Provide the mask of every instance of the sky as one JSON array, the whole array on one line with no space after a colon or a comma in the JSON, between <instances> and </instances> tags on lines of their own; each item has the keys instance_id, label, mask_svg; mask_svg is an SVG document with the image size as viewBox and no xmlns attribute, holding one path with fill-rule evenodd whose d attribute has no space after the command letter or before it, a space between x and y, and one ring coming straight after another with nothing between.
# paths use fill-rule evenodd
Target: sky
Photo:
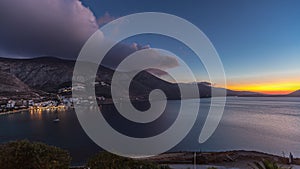
<instances>
[{"instance_id":1,"label":"sky","mask_svg":"<svg viewBox=\"0 0 300 169\"><path fill-rule=\"evenodd\" d=\"M205 33L216 49L224 66L227 79L227 88L235 90L245 90L273 94L285 94L300 89L300 0L264 0L242 1L236 0L218 1L214 0L208 1L196 1L163 0L144 1L129 0L125 2L121 0L30 0L1 0L0 5L0 57L15 57L19 58L36 57L47 55L70 59L76 58L83 44L98 28L115 19L130 14L141 12L162 12L172 14L185 19L192 23ZM171 38L152 35L143 35L124 40L124 47L138 50L146 47L167 49L174 53L188 63L196 73L198 81L208 81L203 65L195 61L195 54L184 45ZM180 68L176 68L173 64L164 66L180 73ZM182 81L189 82L188 78L182 75Z\"/></svg>"}]
</instances>

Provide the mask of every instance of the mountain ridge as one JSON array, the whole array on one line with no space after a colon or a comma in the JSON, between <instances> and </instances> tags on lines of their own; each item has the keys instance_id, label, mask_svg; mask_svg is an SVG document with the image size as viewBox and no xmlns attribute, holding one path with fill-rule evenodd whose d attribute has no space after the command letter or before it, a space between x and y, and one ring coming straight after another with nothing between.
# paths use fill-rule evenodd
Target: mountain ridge
<instances>
[{"instance_id":1,"label":"mountain ridge","mask_svg":"<svg viewBox=\"0 0 300 169\"><path fill-rule=\"evenodd\" d=\"M33 91L41 91L51 93L56 93L59 88L71 86L72 82L73 70L75 64L75 60L67 60L48 56L35 58L23 59L0 58L0 73L14 80L11 85L16 86L20 85L20 88L25 90L21 92L36 93ZM132 80L131 85L130 92L134 96L147 96L154 89L160 89L167 93L168 99L179 99L181 98L178 85L164 80L146 71L142 71ZM211 88L216 89L217 93L220 91L226 90L228 96L265 96L264 94L246 91L235 91L223 88L216 88L210 85L206 82L199 82L198 85L200 97L211 97ZM102 82L100 83L110 84L114 70L101 65L100 64L96 79L96 82ZM96 94L101 96L110 97L110 87L106 85L96 85ZM2 87L0 90L0 94L4 92ZM4 81L0 81L0 86L3 85ZM15 89L11 89L13 95ZM190 85L192 84L186 83L185 85Z\"/></svg>"},{"instance_id":2,"label":"mountain ridge","mask_svg":"<svg viewBox=\"0 0 300 169\"><path fill-rule=\"evenodd\" d=\"M288 95L288 96L295 97L300 97L300 89L298 90L297 90L289 94Z\"/></svg>"}]
</instances>

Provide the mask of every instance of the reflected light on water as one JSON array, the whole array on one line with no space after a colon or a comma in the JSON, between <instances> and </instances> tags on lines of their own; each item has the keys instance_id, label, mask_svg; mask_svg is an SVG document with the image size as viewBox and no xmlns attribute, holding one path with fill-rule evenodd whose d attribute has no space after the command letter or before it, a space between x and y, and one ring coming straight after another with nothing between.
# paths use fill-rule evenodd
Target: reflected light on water
<instances>
[{"instance_id":1,"label":"reflected light on water","mask_svg":"<svg viewBox=\"0 0 300 169\"><path fill-rule=\"evenodd\" d=\"M57 113L61 114L67 110L68 108L64 106L59 106L55 107L43 107L29 108L30 119L37 119L41 120L42 118L42 114L45 113Z\"/></svg>"}]
</instances>

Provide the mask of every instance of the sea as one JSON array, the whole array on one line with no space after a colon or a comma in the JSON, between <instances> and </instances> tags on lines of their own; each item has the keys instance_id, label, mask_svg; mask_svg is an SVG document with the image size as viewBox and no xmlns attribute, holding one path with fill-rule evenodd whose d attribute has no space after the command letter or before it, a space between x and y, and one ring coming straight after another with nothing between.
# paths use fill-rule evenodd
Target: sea
<instances>
[{"instance_id":1,"label":"sea","mask_svg":"<svg viewBox=\"0 0 300 169\"><path fill-rule=\"evenodd\" d=\"M191 104L200 104L198 116L193 127L184 139L168 152L184 151L213 152L236 150L242 150L259 151L283 156L287 156L290 152L296 157L300 157L300 97L228 97L221 121L213 135L205 142L201 144L198 141L199 135L207 116L208 111L211 105L211 100L208 98L185 100ZM24 111L19 113L0 116L0 143L25 139L32 141L37 141L60 147L69 151L72 157L72 165L81 165L85 163L88 158L104 150L89 138L82 128L78 120L74 109L71 108L62 110ZM150 137L161 133L169 127L176 118L181 104L179 100L168 101L166 109L160 119L150 124L136 124L125 119L117 111L113 105L106 105L102 107L102 113L109 124L117 131L128 136L141 138ZM149 108L149 103L144 103L140 104L134 104L136 108L141 110ZM187 120L194 121L188 110L185 112ZM61 121L57 122L52 121L58 116Z\"/></svg>"}]
</instances>

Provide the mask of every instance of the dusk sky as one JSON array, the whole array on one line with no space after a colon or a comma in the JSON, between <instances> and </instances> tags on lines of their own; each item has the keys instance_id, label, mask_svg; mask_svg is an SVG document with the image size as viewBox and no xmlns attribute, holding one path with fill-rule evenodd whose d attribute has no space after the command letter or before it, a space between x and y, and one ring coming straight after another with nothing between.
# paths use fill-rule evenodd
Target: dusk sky
<instances>
[{"instance_id":1,"label":"dusk sky","mask_svg":"<svg viewBox=\"0 0 300 169\"><path fill-rule=\"evenodd\" d=\"M82 0L82 4L77 0L25 0L21 1L13 0L1 0L0 5L0 57L11 57L24 58L48 55L71 59L76 57L82 45L97 28L116 18L139 12L162 12L172 14L184 18L195 25L204 32L214 45L224 65L228 88L236 90L247 90L273 94L288 93L300 89L300 0L289 0L241 1L237 0L219 1L178 1L168 0L160 1L156 0L152 1L120 0ZM131 38L127 41L130 45L136 43L142 46L147 46L166 49L171 51L189 63L195 71L201 73L204 68L198 63L194 65L194 54L186 47L165 37L149 36ZM205 77L198 76L198 81L206 81Z\"/></svg>"}]
</instances>

